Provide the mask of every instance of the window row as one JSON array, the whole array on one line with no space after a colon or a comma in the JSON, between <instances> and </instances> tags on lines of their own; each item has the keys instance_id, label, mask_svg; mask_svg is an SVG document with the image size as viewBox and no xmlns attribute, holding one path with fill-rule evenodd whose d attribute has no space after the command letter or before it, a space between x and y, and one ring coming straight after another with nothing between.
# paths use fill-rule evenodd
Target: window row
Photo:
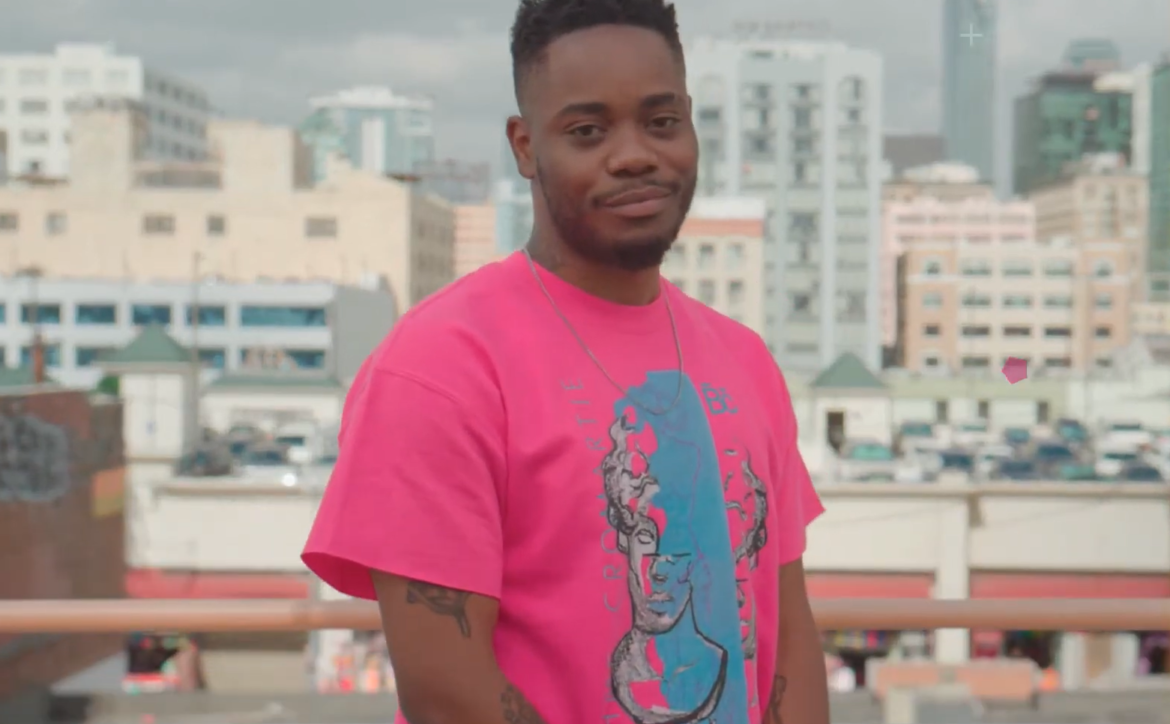
<instances>
[{"instance_id":1,"label":"window row","mask_svg":"<svg viewBox=\"0 0 1170 724\"><path fill-rule=\"evenodd\" d=\"M989 338L993 336L993 328L989 325L962 325L959 331L961 337L976 339ZM1004 325L1000 331L1003 338L1030 338L1034 336L1035 328L1025 325ZM1061 338L1071 338L1075 332L1071 326L1058 326L1043 326L1041 336L1048 339ZM923 336L927 338L939 338L942 334L942 324L927 324L922 327ZM1111 339L1113 335L1113 329L1109 326L1096 326L1094 330L1094 336L1098 339Z\"/></svg>"},{"instance_id":2,"label":"window row","mask_svg":"<svg viewBox=\"0 0 1170 724\"><path fill-rule=\"evenodd\" d=\"M237 325L243 327L327 327L327 310L323 307L268 305L241 305L238 310ZM74 304L72 322L75 326L110 326L119 324L123 311L118 305L108 303ZM132 325L139 326L159 325L166 326L173 323L174 305L140 303L129 305L129 320ZM20 306L20 321L25 324L58 325L63 323L66 317L63 305L58 303L26 304ZM228 323L228 308L223 305L185 305L185 320L188 325L194 325L196 307L198 325L205 327L226 327ZM7 322L6 306L0 303L0 325Z\"/></svg>"},{"instance_id":3,"label":"window row","mask_svg":"<svg viewBox=\"0 0 1170 724\"><path fill-rule=\"evenodd\" d=\"M1032 309L1037 306L1035 296L1028 294L1004 294L1000 299L1000 307L1004 309ZM960 298L961 307L987 309L994 307L992 295L984 293L970 292ZM1042 295L1040 306L1045 309L1071 309L1075 306L1072 295ZM927 292L922 295L922 307L928 309L937 309L943 307L943 294L938 292ZM1113 308L1113 295L1109 293L1099 293L1094 296L1094 307L1099 310L1108 310Z\"/></svg>"},{"instance_id":4,"label":"window row","mask_svg":"<svg viewBox=\"0 0 1170 724\"><path fill-rule=\"evenodd\" d=\"M1030 260L1005 260L999 266L1002 277L1022 278L1035 276L1036 265ZM962 276L975 277L990 277L994 275L994 265L990 259L967 259L960 262L959 271ZM1070 260L1050 260L1042 264L1043 276L1058 278L1070 278L1075 276L1075 263ZM928 259L922 265L922 275L929 277L938 277L946 273L944 261L937 259ZM1111 260L1097 260L1093 266L1092 276L1099 278L1109 278L1114 274L1115 266Z\"/></svg>"},{"instance_id":5,"label":"window row","mask_svg":"<svg viewBox=\"0 0 1170 724\"><path fill-rule=\"evenodd\" d=\"M142 216L140 228L142 234L149 236L174 236L178 230L178 223L175 214L151 213ZM303 235L308 238L334 238L338 236L339 228L338 218L329 216L311 216L305 218L303 224ZM43 225L44 233L51 236L62 235L68 232L68 216L63 212L49 212L44 216ZM209 236L219 237L227 235L228 223L226 216L215 214L206 216L204 223L204 233ZM9 211L0 211L0 233L8 234L20 232L22 219L18 213Z\"/></svg>"},{"instance_id":6,"label":"window row","mask_svg":"<svg viewBox=\"0 0 1170 724\"><path fill-rule=\"evenodd\" d=\"M280 354L291 368L316 370L326 368L327 351L319 349L283 349ZM73 349L72 367L81 368L91 367L99 363L102 358L116 351L117 347L103 346L78 346ZM225 348L200 348L199 353L200 360L204 368L226 370L228 353ZM45 366L49 368L59 368L63 366L62 346L58 344L45 344L43 348ZM23 346L20 350L19 366L26 368L33 366L33 351L31 346ZM241 348L238 354L239 365L247 365L258 351L251 348ZM5 360L5 350L0 346L0 367Z\"/></svg>"},{"instance_id":7,"label":"window row","mask_svg":"<svg viewBox=\"0 0 1170 724\"><path fill-rule=\"evenodd\" d=\"M685 245L676 245L671 248L666 260L666 266L671 267L686 267L690 265L693 257L698 269L706 271L715 269L721 258L723 268L729 271L738 271L742 269L745 259L745 249L743 243L732 243L725 246L721 255L715 244L704 243L699 245L693 252Z\"/></svg>"}]
</instances>

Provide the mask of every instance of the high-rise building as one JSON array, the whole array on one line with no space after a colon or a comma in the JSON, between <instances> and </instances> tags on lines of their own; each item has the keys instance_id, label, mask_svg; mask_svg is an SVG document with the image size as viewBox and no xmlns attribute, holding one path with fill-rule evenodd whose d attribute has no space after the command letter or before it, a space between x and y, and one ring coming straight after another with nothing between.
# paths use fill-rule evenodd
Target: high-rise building
<instances>
[{"instance_id":1,"label":"high-rise building","mask_svg":"<svg viewBox=\"0 0 1170 724\"><path fill-rule=\"evenodd\" d=\"M899 177L908 169L939 163L946 160L945 141L942 136L934 134L887 134L883 137L883 160L888 173L884 175L884 180L888 182Z\"/></svg>"},{"instance_id":2,"label":"high-rise building","mask_svg":"<svg viewBox=\"0 0 1170 724\"><path fill-rule=\"evenodd\" d=\"M1149 192L1149 231L1146 257L1148 286L1148 295L1151 301L1170 302L1170 123L1164 119L1170 119L1170 54L1152 73L1150 87L1150 118L1162 121L1150 124L1150 145L1148 178Z\"/></svg>"},{"instance_id":3,"label":"high-rise building","mask_svg":"<svg viewBox=\"0 0 1170 724\"><path fill-rule=\"evenodd\" d=\"M764 337L777 360L788 369L805 373L825 368L843 353L853 352L872 368L879 368L881 341L878 272L882 154L882 60L878 54L839 43L755 38L704 38L687 49L687 69L700 145L699 195L764 198L769 211L764 256Z\"/></svg>"},{"instance_id":4,"label":"high-rise building","mask_svg":"<svg viewBox=\"0 0 1170 724\"><path fill-rule=\"evenodd\" d=\"M1093 72L1109 72L1121 69L1121 57L1119 49L1113 41L1103 38L1082 38L1071 41L1066 48L1062 61L1066 67Z\"/></svg>"},{"instance_id":5,"label":"high-rise building","mask_svg":"<svg viewBox=\"0 0 1170 724\"><path fill-rule=\"evenodd\" d=\"M323 178L329 155L342 154L356 168L384 175L408 176L414 173L416 165L434 162L433 101L428 98L399 95L386 87L357 87L328 96L313 98L310 102L314 110L300 125L301 138L313 151L315 180Z\"/></svg>"},{"instance_id":6,"label":"high-rise building","mask_svg":"<svg viewBox=\"0 0 1170 724\"><path fill-rule=\"evenodd\" d=\"M0 55L0 132L7 135L7 171L10 176L26 175L59 178L69 176L71 151L69 106L73 100L96 96L122 98L140 102L147 128L143 155L158 160L199 161L207 155L206 125L213 112L207 95L195 85L148 67L141 58L117 54L114 46L98 44L60 44L52 54L24 54Z\"/></svg>"},{"instance_id":7,"label":"high-rise building","mask_svg":"<svg viewBox=\"0 0 1170 724\"><path fill-rule=\"evenodd\" d=\"M976 168L982 181L994 182L994 137L996 100L997 10L995 0L945 0L942 37L943 47L943 133L947 160L963 163Z\"/></svg>"},{"instance_id":8,"label":"high-rise building","mask_svg":"<svg viewBox=\"0 0 1170 724\"><path fill-rule=\"evenodd\" d=\"M455 276L458 278L475 271L485 265L501 258L505 255L498 250L496 242L496 206L490 203L460 205L455 207L455 241L454 262Z\"/></svg>"},{"instance_id":9,"label":"high-rise building","mask_svg":"<svg viewBox=\"0 0 1170 724\"><path fill-rule=\"evenodd\" d=\"M1101 64L1085 63L1078 67L1067 67L1044 74L1027 94L1016 99L1014 113L1014 158L1013 187L1016 194L1025 194L1035 188L1060 177L1067 163L1079 161L1085 154L1120 153L1129 163L1133 158L1133 102L1135 78L1133 74L1100 70Z\"/></svg>"},{"instance_id":10,"label":"high-rise building","mask_svg":"<svg viewBox=\"0 0 1170 724\"><path fill-rule=\"evenodd\" d=\"M508 143L504 143L501 150L501 176L496 182L493 191L493 199L495 208L497 252L502 255L522 248L528 241L532 232L534 211L530 182L520 175L514 156Z\"/></svg>"}]
</instances>

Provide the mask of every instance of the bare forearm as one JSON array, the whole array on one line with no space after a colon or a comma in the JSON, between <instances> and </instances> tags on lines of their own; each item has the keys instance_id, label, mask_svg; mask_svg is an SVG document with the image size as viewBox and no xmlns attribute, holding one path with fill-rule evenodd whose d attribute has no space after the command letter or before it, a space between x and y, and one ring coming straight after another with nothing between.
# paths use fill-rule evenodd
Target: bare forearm
<instances>
[{"instance_id":1,"label":"bare forearm","mask_svg":"<svg viewBox=\"0 0 1170 724\"><path fill-rule=\"evenodd\" d=\"M765 724L830 724L826 670L820 635L816 627L805 589L803 566L798 562L781 568L781 600L782 614L779 629L776 671L765 717Z\"/></svg>"},{"instance_id":2,"label":"bare forearm","mask_svg":"<svg viewBox=\"0 0 1170 724\"><path fill-rule=\"evenodd\" d=\"M473 680L473 685L448 679L448 686L438 685L428 686L426 692L417 697L400 689L399 695L403 716L412 724L549 724L535 709L523 694L496 669Z\"/></svg>"}]
</instances>

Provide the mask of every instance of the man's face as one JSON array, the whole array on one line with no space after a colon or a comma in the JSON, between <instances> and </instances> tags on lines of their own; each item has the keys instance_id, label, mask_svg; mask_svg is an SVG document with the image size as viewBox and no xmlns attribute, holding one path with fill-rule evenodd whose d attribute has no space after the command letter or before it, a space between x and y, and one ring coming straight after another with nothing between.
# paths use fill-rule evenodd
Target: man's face
<instances>
[{"instance_id":1,"label":"man's face","mask_svg":"<svg viewBox=\"0 0 1170 724\"><path fill-rule=\"evenodd\" d=\"M660 264L686 217L695 189L698 150L682 63L659 34L642 28L608 25L568 34L549 45L546 61L527 75L522 91L525 118L509 122L509 135L523 174L536 180L537 204L542 202L555 229L569 248L587 260L628 270L640 270Z\"/></svg>"}]
</instances>

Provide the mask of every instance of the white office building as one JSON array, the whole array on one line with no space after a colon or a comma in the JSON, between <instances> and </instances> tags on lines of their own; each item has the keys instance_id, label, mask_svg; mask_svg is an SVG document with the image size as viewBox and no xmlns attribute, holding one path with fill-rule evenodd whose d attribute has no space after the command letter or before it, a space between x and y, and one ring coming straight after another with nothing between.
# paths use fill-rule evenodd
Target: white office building
<instances>
[{"instance_id":1,"label":"white office building","mask_svg":"<svg viewBox=\"0 0 1170 724\"><path fill-rule=\"evenodd\" d=\"M412 175L418 165L427 165L434 161L433 101L429 98L399 94L386 87L357 87L326 96L312 98L310 103L314 110L299 126L300 138L313 150L316 179L321 180L330 155L340 155L348 159L354 167L377 174Z\"/></svg>"},{"instance_id":2,"label":"white office building","mask_svg":"<svg viewBox=\"0 0 1170 724\"><path fill-rule=\"evenodd\" d=\"M92 387L102 376L98 363L103 356L130 343L145 326L164 326L171 338L188 348L197 347L207 377L221 371L301 370L334 376L345 384L354 376L362 362L391 329L398 315L393 295L384 290L359 288L323 282L290 282L226 283L207 280L197 285L171 281L156 282L39 278L29 277L0 277L0 363L9 367L30 367L33 363L32 339L39 327L48 375L68 386Z\"/></svg>"},{"instance_id":3,"label":"white office building","mask_svg":"<svg viewBox=\"0 0 1170 724\"><path fill-rule=\"evenodd\" d=\"M144 108L149 129L144 155L157 160L203 160L207 155L206 124L212 110L206 94L196 86L148 67L141 58L117 54L112 45L92 44L59 44L52 54L0 54L0 136L7 136L7 172L12 177L28 174L60 178L70 175L70 101L91 96L124 98L136 101Z\"/></svg>"},{"instance_id":4,"label":"white office building","mask_svg":"<svg viewBox=\"0 0 1170 724\"><path fill-rule=\"evenodd\" d=\"M699 39L687 48L688 79L701 146L698 194L714 196L759 196L769 203L768 237L765 246L765 339L785 370L812 372L825 368L843 353L853 352L872 369L880 368L879 258L883 64L878 54L839 43L740 37Z\"/></svg>"}]
</instances>

